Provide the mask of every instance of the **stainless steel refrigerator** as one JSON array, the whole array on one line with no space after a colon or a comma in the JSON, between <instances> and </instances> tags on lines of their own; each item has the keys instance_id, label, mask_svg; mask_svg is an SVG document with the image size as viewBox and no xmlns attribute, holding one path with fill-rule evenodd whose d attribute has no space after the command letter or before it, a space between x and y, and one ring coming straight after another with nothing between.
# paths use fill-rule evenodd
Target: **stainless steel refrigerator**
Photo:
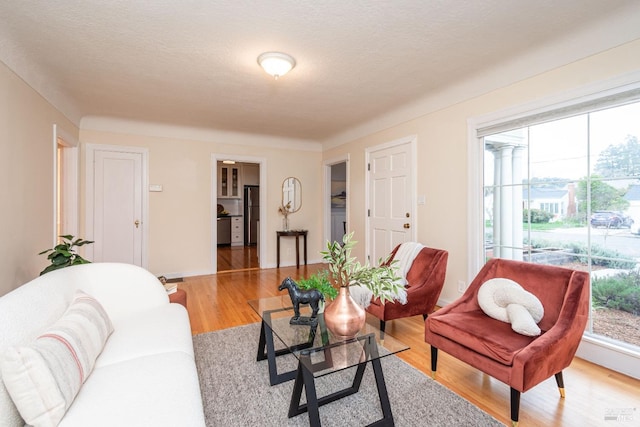
<instances>
[{"instance_id":1,"label":"stainless steel refrigerator","mask_svg":"<svg viewBox=\"0 0 640 427\"><path fill-rule=\"evenodd\" d=\"M245 245L256 245L257 243L258 235L257 237L260 206L259 193L259 186L255 185L244 185L244 241Z\"/></svg>"}]
</instances>

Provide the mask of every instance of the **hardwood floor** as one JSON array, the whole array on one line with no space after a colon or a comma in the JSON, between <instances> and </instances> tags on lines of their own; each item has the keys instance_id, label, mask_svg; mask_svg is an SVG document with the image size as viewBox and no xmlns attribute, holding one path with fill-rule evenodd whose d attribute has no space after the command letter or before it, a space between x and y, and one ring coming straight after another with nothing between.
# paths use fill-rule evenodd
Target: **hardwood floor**
<instances>
[{"instance_id":1,"label":"hardwood floor","mask_svg":"<svg viewBox=\"0 0 640 427\"><path fill-rule=\"evenodd\" d=\"M631 378L576 358L570 367L564 371L566 398L561 400L553 377L521 395L520 426L640 426L640 381ZM185 278L179 287L187 292L192 332L196 334L257 322L261 319L245 302L252 299L279 295L277 287L287 275L295 279L308 276L323 266L313 265L275 269L234 271L215 275ZM440 351L437 381L505 423L509 424L509 387ZM424 324L420 315L415 317L387 322L386 332L407 344L412 348L397 355L426 374L430 374L430 356L429 347L424 341ZM633 420L626 422L605 421L605 415L621 413L628 410Z\"/></svg>"},{"instance_id":2,"label":"hardwood floor","mask_svg":"<svg viewBox=\"0 0 640 427\"><path fill-rule=\"evenodd\" d=\"M217 269L218 273L234 270L253 269L259 268L257 252L257 246L253 245L254 246L217 246Z\"/></svg>"}]
</instances>

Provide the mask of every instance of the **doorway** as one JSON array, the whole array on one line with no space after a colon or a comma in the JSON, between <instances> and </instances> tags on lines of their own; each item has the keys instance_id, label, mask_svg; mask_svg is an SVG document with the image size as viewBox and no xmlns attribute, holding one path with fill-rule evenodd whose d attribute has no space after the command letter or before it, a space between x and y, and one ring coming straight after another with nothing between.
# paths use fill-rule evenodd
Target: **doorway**
<instances>
[{"instance_id":1,"label":"doorway","mask_svg":"<svg viewBox=\"0 0 640 427\"><path fill-rule=\"evenodd\" d=\"M265 188L260 184L266 181L265 163L263 159L236 156L223 157L219 155L214 155L212 160L213 166L213 192L212 197L215 201L216 213L214 217L212 262L214 269L217 273L242 270L259 269L262 247L260 243L263 238L264 233L260 228L260 220L266 216L264 204L259 202L265 199Z\"/></svg>"},{"instance_id":2,"label":"doorway","mask_svg":"<svg viewBox=\"0 0 640 427\"><path fill-rule=\"evenodd\" d=\"M54 231L53 242L54 246L58 244L59 236L64 235L78 236L78 218L79 214L78 201L78 182L79 156L78 143L77 139L58 128L57 124L53 124L53 136L55 157L54 166L55 185L54 190Z\"/></svg>"},{"instance_id":3,"label":"doorway","mask_svg":"<svg viewBox=\"0 0 640 427\"><path fill-rule=\"evenodd\" d=\"M342 242L343 236L348 233L349 226L348 221L349 167L349 155L343 157L337 158L324 162L325 198L324 208L325 216L325 240Z\"/></svg>"}]
</instances>

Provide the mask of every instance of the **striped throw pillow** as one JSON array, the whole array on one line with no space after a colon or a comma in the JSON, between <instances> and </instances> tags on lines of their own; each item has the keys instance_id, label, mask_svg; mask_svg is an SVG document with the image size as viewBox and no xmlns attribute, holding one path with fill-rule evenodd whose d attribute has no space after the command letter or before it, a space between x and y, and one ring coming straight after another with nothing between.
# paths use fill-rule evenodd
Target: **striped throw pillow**
<instances>
[{"instance_id":1,"label":"striped throw pillow","mask_svg":"<svg viewBox=\"0 0 640 427\"><path fill-rule=\"evenodd\" d=\"M36 426L54 426L59 423L93 369L96 360L113 330L113 326L104 309L96 299L81 291L77 291L73 301L61 318L29 346L8 348L0 362L0 367L5 386L22 417L28 424Z\"/></svg>"}]
</instances>

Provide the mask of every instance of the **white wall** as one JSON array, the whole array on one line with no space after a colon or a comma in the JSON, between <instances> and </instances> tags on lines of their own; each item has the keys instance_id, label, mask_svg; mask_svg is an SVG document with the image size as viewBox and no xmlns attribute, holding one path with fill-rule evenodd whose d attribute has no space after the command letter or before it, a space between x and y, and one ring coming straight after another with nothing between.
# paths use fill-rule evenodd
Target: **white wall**
<instances>
[{"instance_id":1,"label":"white wall","mask_svg":"<svg viewBox=\"0 0 640 427\"><path fill-rule=\"evenodd\" d=\"M53 123L68 134L77 137L78 129L0 61L0 204L0 296L38 275L48 263L45 257L36 254L53 246Z\"/></svg>"}]
</instances>

